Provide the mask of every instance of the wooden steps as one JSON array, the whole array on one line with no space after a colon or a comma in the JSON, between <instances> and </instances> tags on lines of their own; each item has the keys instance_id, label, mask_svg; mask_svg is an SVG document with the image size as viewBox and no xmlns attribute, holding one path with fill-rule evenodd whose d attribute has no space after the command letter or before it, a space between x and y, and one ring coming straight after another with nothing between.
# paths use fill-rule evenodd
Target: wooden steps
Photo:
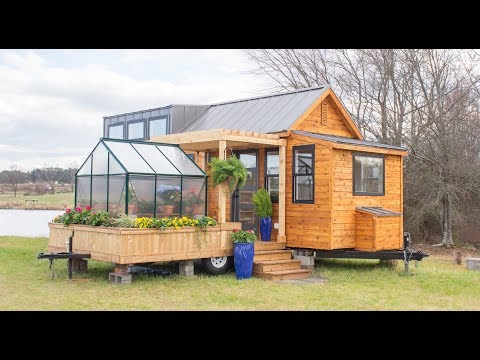
<instances>
[{"instance_id":1,"label":"wooden steps","mask_svg":"<svg viewBox=\"0 0 480 360\"><path fill-rule=\"evenodd\" d=\"M255 247L253 271L253 276L269 280L275 280L298 279L305 278L311 275L311 270L301 268L301 261L292 259L292 252L289 250L285 250L285 243L271 242L265 242L257 241L255 243Z\"/></svg>"},{"instance_id":2,"label":"wooden steps","mask_svg":"<svg viewBox=\"0 0 480 360\"><path fill-rule=\"evenodd\" d=\"M263 241L255 241L254 246L256 253L257 251L274 250L284 250L285 248L285 242L264 241Z\"/></svg>"},{"instance_id":3,"label":"wooden steps","mask_svg":"<svg viewBox=\"0 0 480 360\"><path fill-rule=\"evenodd\" d=\"M255 276L268 280L277 280L298 279L305 278L311 276L311 271L307 269L303 269L299 268L301 269L280 270L268 272L258 273L254 273Z\"/></svg>"},{"instance_id":4,"label":"wooden steps","mask_svg":"<svg viewBox=\"0 0 480 360\"><path fill-rule=\"evenodd\" d=\"M297 269L301 267L300 265L301 261L299 260L286 259L284 260L273 260L258 262L254 263L253 270L255 272L267 272L281 270L286 270Z\"/></svg>"},{"instance_id":5,"label":"wooden steps","mask_svg":"<svg viewBox=\"0 0 480 360\"><path fill-rule=\"evenodd\" d=\"M292 254L290 250L263 250L261 251L255 251L254 256L254 262L266 261L271 260L277 260L290 259L292 258Z\"/></svg>"}]
</instances>

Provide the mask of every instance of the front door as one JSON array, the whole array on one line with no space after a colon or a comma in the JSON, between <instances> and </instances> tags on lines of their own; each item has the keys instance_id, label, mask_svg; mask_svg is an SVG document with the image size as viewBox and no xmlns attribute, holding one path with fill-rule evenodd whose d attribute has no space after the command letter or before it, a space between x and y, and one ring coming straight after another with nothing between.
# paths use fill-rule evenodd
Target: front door
<instances>
[{"instance_id":1,"label":"front door","mask_svg":"<svg viewBox=\"0 0 480 360\"><path fill-rule=\"evenodd\" d=\"M245 186L240 190L236 190L231 199L231 220L235 222L241 222L242 226L242 230L253 230L258 234L258 220L255 214L253 204L251 200L252 194L258 190L258 150L242 150L240 151L236 151L236 155L245 166L247 170L247 178Z\"/></svg>"}]
</instances>

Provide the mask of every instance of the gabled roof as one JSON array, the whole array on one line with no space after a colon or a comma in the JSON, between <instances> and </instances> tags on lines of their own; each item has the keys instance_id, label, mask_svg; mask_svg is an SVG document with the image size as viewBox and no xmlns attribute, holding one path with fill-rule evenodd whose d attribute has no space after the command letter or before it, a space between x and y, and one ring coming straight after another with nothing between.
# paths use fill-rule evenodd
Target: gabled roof
<instances>
[{"instance_id":1,"label":"gabled roof","mask_svg":"<svg viewBox=\"0 0 480 360\"><path fill-rule=\"evenodd\" d=\"M292 133L296 134L315 138L323 140L340 144L345 144L352 145L373 147L393 150L404 151L408 151L408 149L406 148L390 145L373 141L363 140L354 139L345 137L330 135L326 135L297 130L293 130Z\"/></svg>"},{"instance_id":2,"label":"gabled roof","mask_svg":"<svg viewBox=\"0 0 480 360\"><path fill-rule=\"evenodd\" d=\"M288 129L301 115L305 113L318 98L330 88L329 84L321 86L309 88L278 94L270 95L214 104L197 117L193 122L184 128L181 132L185 132L214 129L218 128L235 129L242 131L249 131L266 133L283 131Z\"/></svg>"}]
</instances>

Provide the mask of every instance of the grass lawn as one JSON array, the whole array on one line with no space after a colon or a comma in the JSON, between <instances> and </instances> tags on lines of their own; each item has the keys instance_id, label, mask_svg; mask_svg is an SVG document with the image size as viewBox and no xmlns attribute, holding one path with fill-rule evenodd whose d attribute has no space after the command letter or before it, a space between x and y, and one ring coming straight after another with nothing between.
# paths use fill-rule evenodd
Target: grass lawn
<instances>
[{"instance_id":1,"label":"grass lawn","mask_svg":"<svg viewBox=\"0 0 480 360\"><path fill-rule=\"evenodd\" d=\"M12 193L8 193L0 194L0 208L13 208L26 209L24 208L45 209L55 210L53 209L63 210L68 207L73 207L74 199L74 194L73 192L38 195L32 195L24 196L20 191L15 198ZM34 203L28 202L26 205L25 200L37 200L39 201Z\"/></svg>"},{"instance_id":2,"label":"grass lawn","mask_svg":"<svg viewBox=\"0 0 480 360\"><path fill-rule=\"evenodd\" d=\"M315 273L329 279L326 283L299 285L270 282L254 278L249 280L237 281L233 273L217 276L202 274L192 277L173 276L160 278L137 275L129 286L108 284L107 275L113 268L112 264L90 260L88 274L74 274L73 282L67 279L66 260L57 260L54 267L59 276L52 280L47 260L36 260L36 254L46 250L47 238L0 237L0 310L205 310L480 310L480 272L466 270L464 266L455 265L450 261L427 258L412 268L413 276L403 276L401 266L394 270L378 265L378 261L358 260L323 260L316 263Z\"/></svg>"}]
</instances>

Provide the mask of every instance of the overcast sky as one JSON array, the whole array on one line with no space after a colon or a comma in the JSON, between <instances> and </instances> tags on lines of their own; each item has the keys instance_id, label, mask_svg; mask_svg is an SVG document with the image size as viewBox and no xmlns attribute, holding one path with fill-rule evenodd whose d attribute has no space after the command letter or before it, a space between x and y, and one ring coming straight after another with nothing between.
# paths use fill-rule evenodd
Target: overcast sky
<instances>
[{"instance_id":1,"label":"overcast sky","mask_svg":"<svg viewBox=\"0 0 480 360\"><path fill-rule=\"evenodd\" d=\"M102 135L103 116L157 107L177 103L204 104L247 97L264 92L268 84L246 73L251 65L240 50L0 50L0 170L16 166L24 170L46 166L66 166L73 163L80 165L88 155Z\"/></svg>"}]
</instances>

